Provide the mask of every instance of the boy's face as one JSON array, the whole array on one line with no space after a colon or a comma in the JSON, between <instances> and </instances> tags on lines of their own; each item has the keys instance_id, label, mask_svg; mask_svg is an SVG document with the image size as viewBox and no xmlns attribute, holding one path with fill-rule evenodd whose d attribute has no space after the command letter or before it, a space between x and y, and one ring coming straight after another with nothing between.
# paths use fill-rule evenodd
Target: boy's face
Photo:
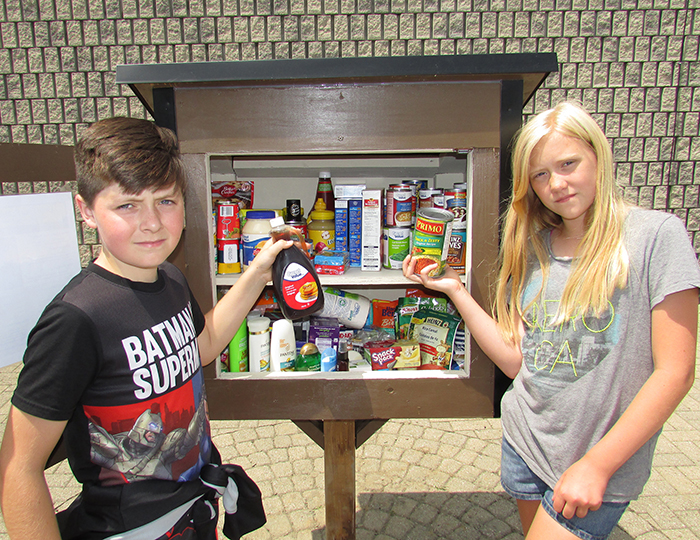
<instances>
[{"instance_id":1,"label":"boy's face","mask_svg":"<svg viewBox=\"0 0 700 540\"><path fill-rule=\"evenodd\" d=\"M80 196L75 197L87 225L98 230L103 249L95 263L114 273L133 281L154 282L157 278L157 267L167 259L179 242L184 224L184 196L175 184L155 191L145 190L138 194L126 194L118 184L111 184L97 195L90 208Z\"/></svg>"}]
</instances>

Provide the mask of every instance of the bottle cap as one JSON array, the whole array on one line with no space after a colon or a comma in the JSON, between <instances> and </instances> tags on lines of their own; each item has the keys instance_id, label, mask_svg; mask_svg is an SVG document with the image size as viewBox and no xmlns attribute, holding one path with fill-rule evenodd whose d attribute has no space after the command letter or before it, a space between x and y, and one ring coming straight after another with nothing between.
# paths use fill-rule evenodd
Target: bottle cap
<instances>
[{"instance_id":1,"label":"bottle cap","mask_svg":"<svg viewBox=\"0 0 700 540\"><path fill-rule=\"evenodd\" d=\"M247 319L247 325L250 332L262 332L268 329L270 324L270 319L267 317L256 317Z\"/></svg>"},{"instance_id":2,"label":"bottle cap","mask_svg":"<svg viewBox=\"0 0 700 540\"><path fill-rule=\"evenodd\" d=\"M271 228L274 228L283 225L285 225L284 219L282 216L278 216L270 220L270 224Z\"/></svg>"},{"instance_id":3,"label":"bottle cap","mask_svg":"<svg viewBox=\"0 0 700 540\"><path fill-rule=\"evenodd\" d=\"M246 219L271 219L277 216L274 210L252 210L247 212L246 213Z\"/></svg>"},{"instance_id":4,"label":"bottle cap","mask_svg":"<svg viewBox=\"0 0 700 540\"><path fill-rule=\"evenodd\" d=\"M328 171L321 171L319 174L319 178L322 179L330 179L331 177L331 173Z\"/></svg>"},{"instance_id":5,"label":"bottle cap","mask_svg":"<svg viewBox=\"0 0 700 540\"><path fill-rule=\"evenodd\" d=\"M310 218L313 220L330 220L334 219L335 215L334 211L326 210L326 205L323 199L319 198L316 202L314 206L314 210L310 214Z\"/></svg>"}]
</instances>

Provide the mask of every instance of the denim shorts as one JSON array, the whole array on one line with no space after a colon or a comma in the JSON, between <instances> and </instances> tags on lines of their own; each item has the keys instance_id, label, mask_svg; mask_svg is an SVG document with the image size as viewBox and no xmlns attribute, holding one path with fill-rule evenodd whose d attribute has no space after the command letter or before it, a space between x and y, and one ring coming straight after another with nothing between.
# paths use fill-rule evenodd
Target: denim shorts
<instances>
[{"instance_id":1,"label":"denim shorts","mask_svg":"<svg viewBox=\"0 0 700 540\"><path fill-rule=\"evenodd\" d=\"M598 510L588 512L584 518L574 517L567 519L553 509L553 490L538 477L532 471L507 441L503 437L502 446L501 471L501 483L505 491L514 498L520 500L539 500L544 510L556 521L571 533L584 540L605 540L610 534L628 506L629 502L618 503L610 502L604 502Z\"/></svg>"}]
</instances>

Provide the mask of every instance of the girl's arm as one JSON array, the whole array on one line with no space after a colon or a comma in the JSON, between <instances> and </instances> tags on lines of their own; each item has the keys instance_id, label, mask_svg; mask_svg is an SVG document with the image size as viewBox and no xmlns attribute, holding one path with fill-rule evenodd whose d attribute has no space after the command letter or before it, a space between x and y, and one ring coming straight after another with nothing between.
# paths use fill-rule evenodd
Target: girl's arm
<instances>
[{"instance_id":1,"label":"girl's arm","mask_svg":"<svg viewBox=\"0 0 700 540\"><path fill-rule=\"evenodd\" d=\"M32 539L61 540L50 493L45 480L44 473L45 464L63 432L66 422L58 422L41 419L25 413L11 406L0 453L0 500L4 521L10 537L14 539Z\"/></svg>"},{"instance_id":2,"label":"girl's arm","mask_svg":"<svg viewBox=\"0 0 700 540\"><path fill-rule=\"evenodd\" d=\"M271 267L278 253L291 246L294 242L284 240L274 241L270 239L255 257L249 266L223 298L217 302L213 309L205 315L206 324L204 329L197 339L202 363L206 365L215 359L227 345L238 329L245 321L248 313L271 278Z\"/></svg>"},{"instance_id":3,"label":"girl's arm","mask_svg":"<svg viewBox=\"0 0 700 540\"><path fill-rule=\"evenodd\" d=\"M654 371L625 411L608 433L577 462L564 472L554 490L554 508L568 519L575 514L582 518L589 511L599 508L610 477L625 462L660 429L693 385L694 379L698 314L698 289L688 289L668 296L652 309L651 328L652 350L654 365Z\"/></svg>"},{"instance_id":4,"label":"girl's arm","mask_svg":"<svg viewBox=\"0 0 700 540\"><path fill-rule=\"evenodd\" d=\"M438 278L427 277L429 272L437 268L437 264L422 269L419 275L414 274L415 261L409 254L403 262L403 273L410 280L421 284L426 287L446 294L458 310L472 336L485 354L510 378L515 378L520 368L522 361L522 353L519 345L512 345L505 340L497 327L496 321L476 302L463 285L459 276L449 265L445 267L445 274Z\"/></svg>"}]
</instances>

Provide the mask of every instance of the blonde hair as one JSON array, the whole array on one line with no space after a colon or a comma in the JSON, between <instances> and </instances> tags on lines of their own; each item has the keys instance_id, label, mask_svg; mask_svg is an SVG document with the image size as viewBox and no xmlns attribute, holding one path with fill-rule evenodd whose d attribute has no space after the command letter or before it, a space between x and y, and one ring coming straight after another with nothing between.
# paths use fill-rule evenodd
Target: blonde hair
<instances>
[{"instance_id":1,"label":"blonde hair","mask_svg":"<svg viewBox=\"0 0 700 540\"><path fill-rule=\"evenodd\" d=\"M550 134L556 133L582 141L592 149L597 158L596 193L593 203L586 216L586 231L578 247L571 271L562 294L554 324L558 324L579 312L584 314L592 311L598 316L607 308L609 299L617 288L624 288L627 282L628 258L623 242L623 226L628 207L624 202L614 181L612 151L605 135L594 119L581 107L568 101L533 117L518 133L512 156L513 168L513 183L512 194L505 216L500 252L500 270L494 307L495 315L504 337L515 344L520 333L517 322L542 292L549 271L549 254L540 231L558 227L562 222L561 217L545 207L530 187L530 157L537 144ZM521 305L528 264L535 256L543 272L543 281L539 292L528 306Z\"/></svg>"}]
</instances>

